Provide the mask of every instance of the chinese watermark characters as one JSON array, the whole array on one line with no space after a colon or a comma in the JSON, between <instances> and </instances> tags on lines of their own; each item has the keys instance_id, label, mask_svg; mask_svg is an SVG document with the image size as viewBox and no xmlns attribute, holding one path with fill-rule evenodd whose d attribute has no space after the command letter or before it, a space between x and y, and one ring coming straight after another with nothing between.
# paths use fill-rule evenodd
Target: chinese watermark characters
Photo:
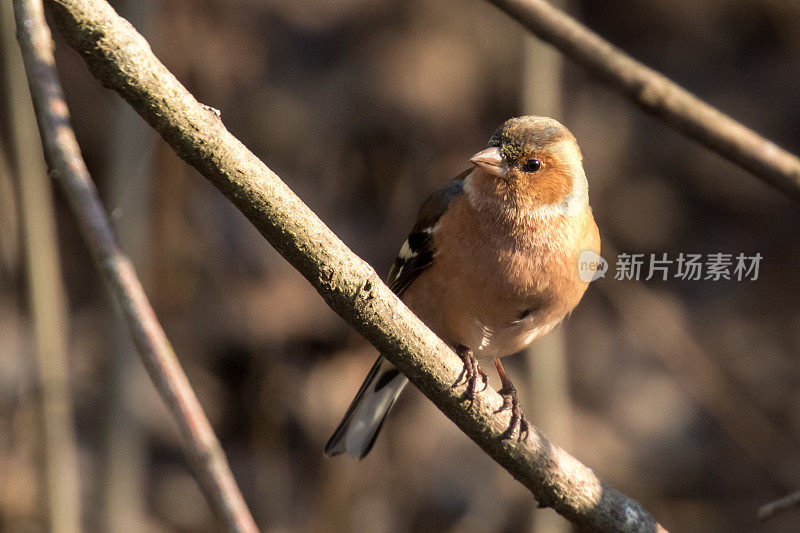
<instances>
[{"instance_id":1,"label":"chinese watermark characters","mask_svg":"<svg viewBox=\"0 0 800 533\"><path fill-rule=\"evenodd\" d=\"M667 254L636 254L620 253L617 258L614 280L660 280L677 279L691 281L708 280L713 281L728 280L745 281L757 281L759 274L759 269L762 256L759 252L749 256L742 253L735 255L721 252L703 255L679 253L676 258L669 258Z\"/></svg>"}]
</instances>

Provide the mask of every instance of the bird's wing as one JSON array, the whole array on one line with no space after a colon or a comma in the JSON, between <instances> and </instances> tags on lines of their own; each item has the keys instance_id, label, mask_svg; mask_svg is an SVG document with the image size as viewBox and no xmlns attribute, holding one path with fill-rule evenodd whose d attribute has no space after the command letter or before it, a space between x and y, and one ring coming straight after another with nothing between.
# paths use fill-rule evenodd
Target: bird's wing
<instances>
[{"instance_id":1,"label":"bird's wing","mask_svg":"<svg viewBox=\"0 0 800 533\"><path fill-rule=\"evenodd\" d=\"M435 253L433 235L433 229L441 216L446 212L450 203L457 197L463 193L463 180L474 169L468 169L429 196L420 208L414 225L390 269L387 279L388 286L399 296L417 276L433 263Z\"/></svg>"}]
</instances>

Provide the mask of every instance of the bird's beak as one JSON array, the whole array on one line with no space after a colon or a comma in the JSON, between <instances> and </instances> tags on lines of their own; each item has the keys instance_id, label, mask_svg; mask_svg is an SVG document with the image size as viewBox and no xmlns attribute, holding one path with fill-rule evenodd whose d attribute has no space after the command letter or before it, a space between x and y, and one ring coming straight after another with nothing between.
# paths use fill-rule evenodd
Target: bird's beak
<instances>
[{"instance_id":1,"label":"bird's beak","mask_svg":"<svg viewBox=\"0 0 800 533\"><path fill-rule=\"evenodd\" d=\"M499 177L503 172L501 151L498 147L489 147L475 154L470 160L475 165L488 173Z\"/></svg>"}]
</instances>

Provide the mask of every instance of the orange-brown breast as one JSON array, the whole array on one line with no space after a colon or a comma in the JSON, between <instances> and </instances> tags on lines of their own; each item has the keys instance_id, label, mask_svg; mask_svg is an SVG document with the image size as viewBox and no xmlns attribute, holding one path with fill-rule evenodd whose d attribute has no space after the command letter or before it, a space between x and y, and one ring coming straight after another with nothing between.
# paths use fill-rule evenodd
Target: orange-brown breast
<instances>
[{"instance_id":1,"label":"orange-brown breast","mask_svg":"<svg viewBox=\"0 0 800 533\"><path fill-rule=\"evenodd\" d=\"M588 285L578 277L578 257L581 251L589 249L599 253L599 236L590 209L571 217L557 216L521 231L488 222L470 205L466 194L453 201L448 211L439 221L434 236L436 251L434 263L415 280L403 295L403 301L436 333L451 345L462 344L474 350L478 357L501 356L516 352L551 330L579 301Z\"/></svg>"}]
</instances>

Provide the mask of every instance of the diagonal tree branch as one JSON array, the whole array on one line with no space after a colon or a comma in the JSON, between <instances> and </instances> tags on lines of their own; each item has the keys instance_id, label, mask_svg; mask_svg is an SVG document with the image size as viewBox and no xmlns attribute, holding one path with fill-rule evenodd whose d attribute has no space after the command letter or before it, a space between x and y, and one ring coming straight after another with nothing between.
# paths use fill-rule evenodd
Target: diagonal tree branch
<instances>
[{"instance_id":1,"label":"diagonal tree branch","mask_svg":"<svg viewBox=\"0 0 800 533\"><path fill-rule=\"evenodd\" d=\"M649 532L665 531L643 507L598 479L592 471L549 441L534 428L527 442L509 442L499 440L509 421L509 413L494 414L503 402L493 389L484 390L468 410L460 399L463 391L452 387L463 367L459 358L400 302L368 265L349 250L284 183L224 127L217 113L196 101L152 53L146 41L103 0L47 0L47 4L67 42L83 57L96 79L120 93L144 119L152 125L183 159L196 168L238 207L280 253L307 278L328 304L376 347L477 444L535 494L541 505L553 508L581 527L599 531Z\"/></svg>"},{"instance_id":2,"label":"diagonal tree branch","mask_svg":"<svg viewBox=\"0 0 800 533\"><path fill-rule=\"evenodd\" d=\"M543 0L489 0L537 36L585 67L648 112L660 118L681 133L702 144L796 199L800 199L800 159L696 97L661 74L637 61L609 43L574 19Z\"/></svg>"},{"instance_id":3,"label":"diagonal tree branch","mask_svg":"<svg viewBox=\"0 0 800 533\"><path fill-rule=\"evenodd\" d=\"M14 0L18 36L46 156L52 168L52 174L62 188L96 264L121 308L148 372L176 421L184 438L189 458L206 498L230 531L251 533L257 529L231 472L223 451L164 333L147 298L131 264L120 248L81 155L76 139L69 123L69 116L55 68L52 40L45 19L41 0Z\"/></svg>"}]
</instances>

